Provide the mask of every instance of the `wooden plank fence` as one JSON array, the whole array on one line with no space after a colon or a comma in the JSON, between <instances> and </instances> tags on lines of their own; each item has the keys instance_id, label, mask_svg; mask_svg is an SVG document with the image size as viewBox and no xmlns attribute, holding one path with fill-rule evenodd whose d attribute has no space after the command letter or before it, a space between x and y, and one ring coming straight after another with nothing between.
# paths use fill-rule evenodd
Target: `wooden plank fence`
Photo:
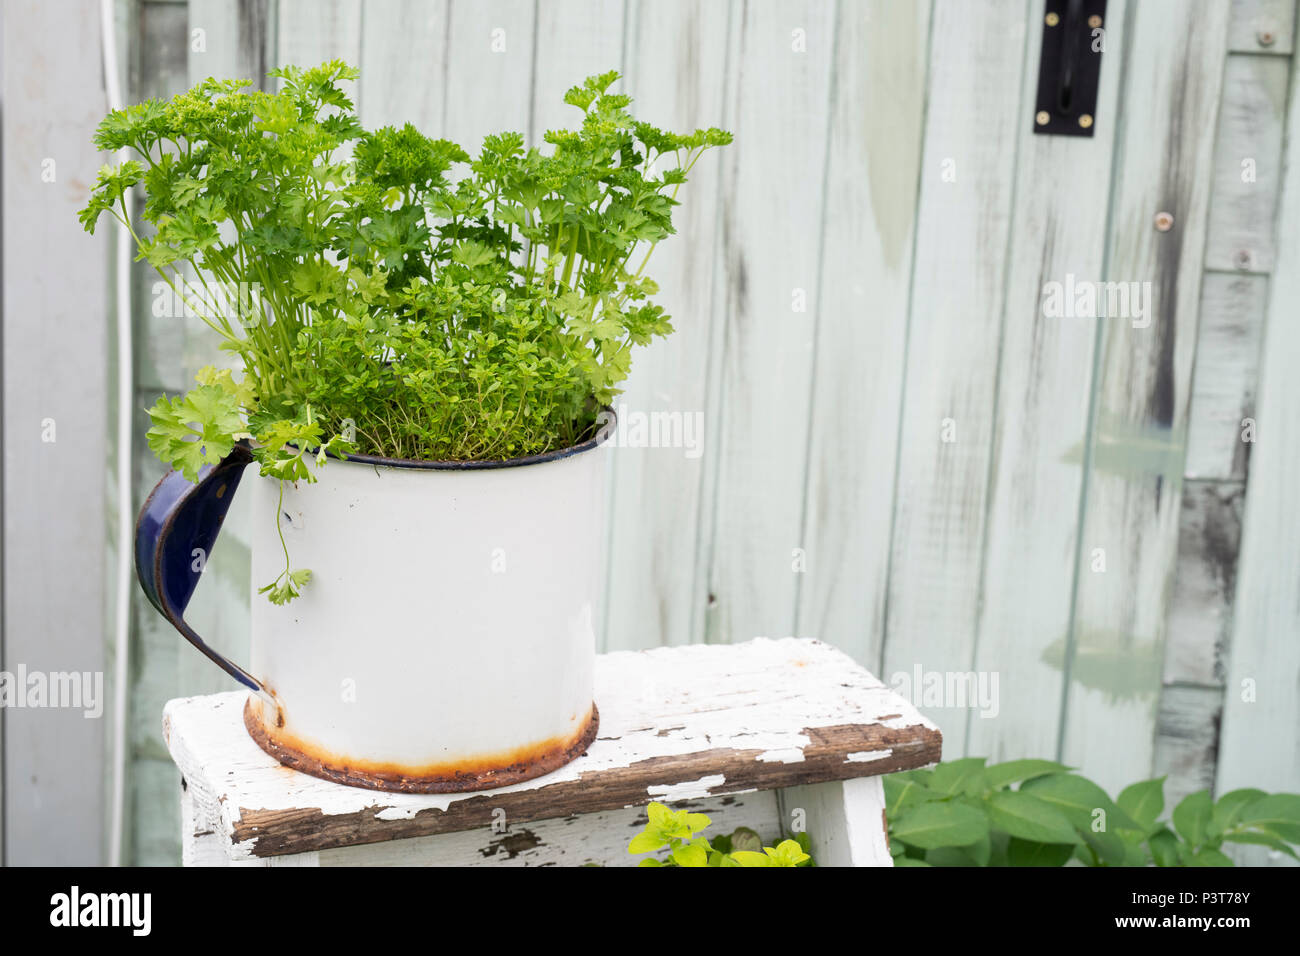
<instances>
[{"instance_id":1,"label":"wooden plank fence","mask_svg":"<svg viewBox=\"0 0 1300 956\"><path fill-rule=\"evenodd\" d=\"M627 414L672 413L699 427L698 447L618 449L610 467L606 649L794 635L826 639L903 689L945 731L946 756L1052 757L1079 767L1109 788L1166 773L1170 800L1205 786L1300 790L1299 554L1289 477L1297 471L1295 336L1287 311L1300 270L1300 167L1286 136L1295 127L1294 0L1110 0L1094 137L1035 136L1032 117L1043 23L1041 0L836 0L478 0L121 0L134 42L131 98L171 94L208 75L262 76L269 66L341 57L363 69L355 98L366 126L408 122L476 149L486 132L517 128L533 142L569 118L561 93L590 73L617 67L640 115L670 127L726 126L737 141L697 166L672 237L653 262L678 333L639 354L620 405ZM162 701L227 685L137 599L133 650L131 860L175 862L176 777L158 735ZM153 278L136 275L138 403L179 388L218 353L193 323L152 313ZM198 629L233 657L247 657L248 516L237 504L195 603ZM1104 317L1054 314L1045 304L1051 287L1131 283L1132 312ZM915 683L968 676L975 700L927 699ZM161 471L141 442L134 451L140 495Z\"/></svg>"},{"instance_id":2,"label":"wooden plank fence","mask_svg":"<svg viewBox=\"0 0 1300 956\"><path fill-rule=\"evenodd\" d=\"M90 708L52 705L73 700L53 693L57 675L88 675L76 685L104 705L107 621L108 513L114 464L107 405L110 397L109 244L84 235L76 215L103 159L88 139L106 110L97 5L17 0L0 9L0 88L3 92L2 156L3 274L0 391L4 452L0 488L3 503L1 668L16 684L24 673L45 681L46 697L27 696L23 706L2 706L3 739L0 743L0 840L6 865L103 863L104 719L88 719ZM35 37L58 38L58 44L32 42ZM21 680L17 693L40 686Z\"/></svg>"}]
</instances>

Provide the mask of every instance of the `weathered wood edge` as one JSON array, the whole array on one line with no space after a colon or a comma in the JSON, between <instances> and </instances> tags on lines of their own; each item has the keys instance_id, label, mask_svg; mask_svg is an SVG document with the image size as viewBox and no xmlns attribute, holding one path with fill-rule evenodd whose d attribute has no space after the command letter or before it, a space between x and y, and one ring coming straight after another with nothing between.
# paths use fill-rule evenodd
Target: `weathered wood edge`
<instances>
[{"instance_id":1,"label":"weathered wood edge","mask_svg":"<svg viewBox=\"0 0 1300 956\"><path fill-rule=\"evenodd\" d=\"M871 723L805 728L802 733L810 739L801 762L760 761L765 750L717 750L648 758L615 773L604 771L532 790L500 794L489 793L452 803L446 810L428 807L405 819L380 819L383 808L376 805L356 812L327 815L317 808L278 810L239 807L232 829L232 852L265 857L459 831L490 825L498 808L513 822L527 822L648 803L659 797L670 800L734 794L884 774L926 766L940 760L943 736L939 730L919 724L895 729ZM714 771L699 778L701 767Z\"/></svg>"}]
</instances>

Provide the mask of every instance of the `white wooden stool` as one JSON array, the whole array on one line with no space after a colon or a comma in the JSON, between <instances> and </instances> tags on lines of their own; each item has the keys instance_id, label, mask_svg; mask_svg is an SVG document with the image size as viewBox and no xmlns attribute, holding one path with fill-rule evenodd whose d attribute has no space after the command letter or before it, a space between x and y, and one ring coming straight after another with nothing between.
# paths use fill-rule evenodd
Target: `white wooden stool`
<instances>
[{"instance_id":1,"label":"white wooden stool","mask_svg":"<svg viewBox=\"0 0 1300 956\"><path fill-rule=\"evenodd\" d=\"M246 691L172 700L164 708L164 735L182 775L183 862L187 865L636 865L626 846L645 821L644 805L654 800L708 814L714 822L704 835L720 835L747 825L772 845L780 835L806 829L818 865L890 865L880 774L930 765L941 758L941 732L908 703L841 652L816 640L787 638L734 645L696 645L602 655L596 665L596 700L600 710L600 735L585 754L552 774L500 789L461 794L409 795L348 787L284 768L249 739L241 717Z\"/></svg>"}]
</instances>

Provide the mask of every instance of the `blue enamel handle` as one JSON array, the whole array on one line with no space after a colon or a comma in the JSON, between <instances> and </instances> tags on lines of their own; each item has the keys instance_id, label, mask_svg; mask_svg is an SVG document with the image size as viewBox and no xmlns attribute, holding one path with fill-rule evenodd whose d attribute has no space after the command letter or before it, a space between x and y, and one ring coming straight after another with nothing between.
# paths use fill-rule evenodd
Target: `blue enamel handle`
<instances>
[{"instance_id":1,"label":"blue enamel handle","mask_svg":"<svg viewBox=\"0 0 1300 956\"><path fill-rule=\"evenodd\" d=\"M179 472L171 471L160 480L143 505L136 525L135 556L137 574L142 587L152 604L189 642L240 683L256 691L268 693L260 681L207 645L182 617L195 590L244 471L253 458L248 448L240 443L219 463L201 468L198 483L191 483Z\"/></svg>"}]
</instances>

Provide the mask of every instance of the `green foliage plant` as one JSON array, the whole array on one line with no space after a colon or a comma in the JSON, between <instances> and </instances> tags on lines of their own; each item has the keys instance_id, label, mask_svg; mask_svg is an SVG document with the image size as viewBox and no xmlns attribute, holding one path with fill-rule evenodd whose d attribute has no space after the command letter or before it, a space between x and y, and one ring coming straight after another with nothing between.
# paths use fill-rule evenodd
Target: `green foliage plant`
<instances>
[{"instance_id":1,"label":"green foliage plant","mask_svg":"<svg viewBox=\"0 0 1300 956\"><path fill-rule=\"evenodd\" d=\"M729 143L732 135L714 127L678 135L633 118L629 96L611 91L617 71L590 77L563 96L582 116L575 129L548 131L546 154L513 131L487 136L475 158L450 140L430 138L410 125L363 130L344 87L359 72L337 60L314 67L275 69L279 92L252 91L251 81L208 79L168 101L152 100L109 113L94 137L101 150L127 150L132 158L101 170L80 219L89 233L107 212L129 232L140 253L231 352L238 372L205 368L188 394L157 399L147 440L155 454L190 479L247 440L265 477L313 482L313 468L349 453L422 460L504 460L557 450L587 440L630 369L632 349L673 330L645 270L655 246L673 232L672 211L691 170L708 149ZM287 552L284 573L261 591L278 604L295 598L311 572L290 570ZM138 185L146 196L138 232L127 198Z\"/></svg>"},{"instance_id":2,"label":"green foliage plant","mask_svg":"<svg viewBox=\"0 0 1300 956\"><path fill-rule=\"evenodd\" d=\"M765 846L757 833L751 829L742 827L728 835L706 838L700 834L712 824L709 816L684 810L674 811L661 803L651 802L647 810L648 817L646 828L632 839L628 847L629 854L657 853L667 849L666 857L644 857L638 865L644 867L793 867L815 865L808 851L809 843L806 833L798 833L794 839L781 840L775 847Z\"/></svg>"},{"instance_id":3,"label":"green foliage plant","mask_svg":"<svg viewBox=\"0 0 1300 956\"><path fill-rule=\"evenodd\" d=\"M1225 843L1261 845L1296 858L1294 845L1300 843L1300 794L1268 794L1258 789L1237 789L1213 800L1207 789L1187 796L1174 807L1168 820L1160 819L1165 807L1163 777L1128 785L1114 801L1098 785L1054 761L1030 759L987 765L984 757L972 757L941 763L934 768L893 774L884 778L891 851L897 866L1061 866L1071 862L1089 866L1233 866L1223 849Z\"/></svg>"}]
</instances>

